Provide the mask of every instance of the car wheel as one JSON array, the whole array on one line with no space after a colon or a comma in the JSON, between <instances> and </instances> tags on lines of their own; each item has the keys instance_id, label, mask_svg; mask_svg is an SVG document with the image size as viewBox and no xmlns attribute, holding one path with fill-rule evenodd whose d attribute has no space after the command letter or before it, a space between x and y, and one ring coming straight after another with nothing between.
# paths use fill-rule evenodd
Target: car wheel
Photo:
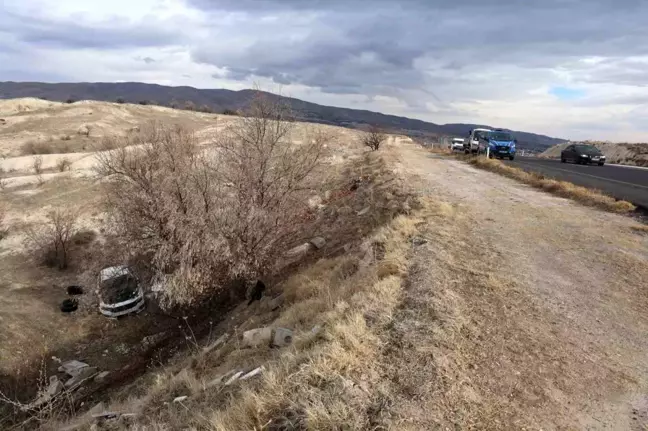
<instances>
[{"instance_id":1,"label":"car wheel","mask_svg":"<svg viewBox=\"0 0 648 431\"><path fill-rule=\"evenodd\" d=\"M515 158L515 156L511 156L513 155L509 156L509 158L512 162Z\"/></svg>"},{"instance_id":2,"label":"car wheel","mask_svg":"<svg viewBox=\"0 0 648 431\"><path fill-rule=\"evenodd\" d=\"M566 163L566 159L562 157L561 158L561 163Z\"/></svg>"},{"instance_id":3,"label":"car wheel","mask_svg":"<svg viewBox=\"0 0 648 431\"><path fill-rule=\"evenodd\" d=\"M60 310L65 313L69 313L77 310L78 308L78 301L74 299L66 299L61 303Z\"/></svg>"},{"instance_id":4,"label":"car wheel","mask_svg":"<svg viewBox=\"0 0 648 431\"><path fill-rule=\"evenodd\" d=\"M598 165L600 166L604 166L605 163L603 162L599 162Z\"/></svg>"}]
</instances>

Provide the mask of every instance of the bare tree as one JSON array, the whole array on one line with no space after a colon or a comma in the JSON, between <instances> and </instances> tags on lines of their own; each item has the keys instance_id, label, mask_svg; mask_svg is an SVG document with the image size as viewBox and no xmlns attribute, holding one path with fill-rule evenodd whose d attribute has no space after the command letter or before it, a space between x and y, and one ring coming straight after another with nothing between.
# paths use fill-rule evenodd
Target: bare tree
<instances>
[{"instance_id":1,"label":"bare tree","mask_svg":"<svg viewBox=\"0 0 648 431\"><path fill-rule=\"evenodd\" d=\"M170 303L191 303L204 297L222 294L231 279L256 277L267 273L285 250L297 230L296 217L306 206L306 192L313 173L319 162L327 137L320 134L309 135L300 146L291 145L293 126L290 111L260 95L253 101L248 115L214 137L213 146L200 147L192 133L183 128L152 124L137 134L107 140L106 147L115 149L98 153L99 173L107 177L106 198L124 238L136 253L150 255L153 272L165 281L165 293Z\"/></svg>"},{"instance_id":2,"label":"bare tree","mask_svg":"<svg viewBox=\"0 0 648 431\"><path fill-rule=\"evenodd\" d=\"M69 253L71 240L75 233L76 217L72 211L62 209L58 209L47 214L47 222L36 228L30 229L27 233L27 246L36 254L38 259L44 264L48 266L56 266L59 270L67 269L69 262Z\"/></svg>"},{"instance_id":3,"label":"bare tree","mask_svg":"<svg viewBox=\"0 0 648 431\"><path fill-rule=\"evenodd\" d=\"M303 213L307 206L307 190L314 171L321 161L325 143L333 137L314 131L308 132L303 144L296 146L292 144L294 129L293 116L287 104L271 100L268 96L259 92L248 110L237 123L227 129L216 141L216 146L219 151L219 183L226 185L227 192L223 197L229 210L222 213L218 223L222 234L236 258L234 272L241 275L256 276L270 270L278 251L282 252L300 227L295 222L296 216Z\"/></svg>"},{"instance_id":4,"label":"bare tree","mask_svg":"<svg viewBox=\"0 0 648 431\"><path fill-rule=\"evenodd\" d=\"M385 140L386 140L387 136L381 129L375 126L370 126L369 130L363 133L361 137L361 141L363 145L369 147L373 151L377 151Z\"/></svg>"}]
</instances>

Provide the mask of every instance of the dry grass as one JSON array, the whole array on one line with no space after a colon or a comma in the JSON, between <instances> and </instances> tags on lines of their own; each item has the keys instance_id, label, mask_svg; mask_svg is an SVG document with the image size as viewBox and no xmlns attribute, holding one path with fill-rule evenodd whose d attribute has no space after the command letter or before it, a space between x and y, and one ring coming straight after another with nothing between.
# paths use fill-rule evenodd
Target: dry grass
<instances>
[{"instance_id":1,"label":"dry grass","mask_svg":"<svg viewBox=\"0 0 648 431\"><path fill-rule=\"evenodd\" d=\"M529 173L521 169L506 165L498 160L481 157L468 158L468 163L474 166L497 173L530 185L534 187L562 197L572 199L586 205L597 207L609 211L619 213L625 213L633 211L637 208L629 202L623 200L619 200L595 190L575 185L573 183L545 178L542 174Z\"/></svg>"},{"instance_id":2,"label":"dry grass","mask_svg":"<svg viewBox=\"0 0 648 431\"><path fill-rule=\"evenodd\" d=\"M636 232L641 234L648 235L648 225L645 225L644 224L640 225L632 226L631 229Z\"/></svg>"},{"instance_id":3,"label":"dry grass","mask_svg":"<svg viewBox=\"0 0 648 431\"><path fill-rule=\"evenodd\" d=\"M70 136L66 135L57 141L52 139L48 141L28 141L23 144L20 149L20 153L24 155L51 154L66 153L74 152L74 150L68 141L72 140Z\"/></svg>"},{"instance_id":4,"label":"dry grass","mask_svg":"<svg viewBox=\"0 0 648 431\"><path fill-rule=\"evenodd\" d=\"M272 289L284 293L286 301L280 313L264 313L255 308L238 307L226 321L231 340L223 347L208 354L196 352L175 364L161 369L116 396L108 409L140 413L134 421L121 425L154 429L178 429L192 427L199 429L357 429L370 428L374 422L375 407L381 403L379 358L383 347L379 333L385 331L398 304L408 266L407 260L411 241L434 205L424 205L422 209L396 216L373 232L360 244L342 230L338 236L343 236L351 248L343 254L334 253L303 268ZM243 331L262 326L293 328L295 335L292 347L276 350L266 348L242 349L239 340ZM253 369L263 364L267 370L258 378L226 387L206 388L207 382L233 371ZM375 226L369 219L357 216L354 210L348 217ZM393 214L389 208L380 205L371 211ZM188 395L189 399L180 403L169 403L177 396ZM343 201L340 205L359 207L366 203ZM375 180L376 188L387 187L384 183ZM373 168L381 172L382 165L377 163ZM311 330L316 326L322 328L318 333ZM378 189L370 193L376 198ZM370 177L365 164L365 176Z\"/></svg>"}]
</instances>

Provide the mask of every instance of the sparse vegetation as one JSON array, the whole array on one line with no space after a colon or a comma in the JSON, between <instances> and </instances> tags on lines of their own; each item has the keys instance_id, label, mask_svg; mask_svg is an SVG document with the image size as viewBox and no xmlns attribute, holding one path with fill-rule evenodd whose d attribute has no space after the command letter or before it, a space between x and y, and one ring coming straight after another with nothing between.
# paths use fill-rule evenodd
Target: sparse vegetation
<instances>
[{"instance_id":1,"label":"sparse vegetation","mask_svg":"<svg viewBox=\"0 0 648 431\"><path fill-rule=\"evenodd\" d=\"M196 106L194 102L189 100L184 102L183 109L185 110L194 111L196 110Z\"/></svg>"},{"instance_id":2,"label":"sparse vegetation","mask_svg":"<svg viewBox=\"0 0 648 431\"><path fill-rule=\"evenodd\" d=\"M87 245L93 242L97 238L97 233L93 230L85 230L79 231L74 233L71 238L71 242L75 245L80 246Z\"/></svg>"},{"instance_id":3,"label":"sparse vegetation","mask_svg":"<svg viewBox=\"0 0 648 431\"><path fill-rule=\"evenodd\" d=\"M42 156L38 155L32 158L32 167L34 174L39 175L41 174L43 169L42 168L43 160Z\"/></svg>"},{"instance_id":4,"label":"sparse vegetation","mask_svg":"<svg viewBox=\"0 0 648 431\"><path fill-rule=\"evenodd\" d=\"M386 141L387 135L379 128L375 126L370 126L369 130L363 133L361 137L361 141L363 145L369 147L373 151L379 150L380 146Z\"/></svg>"},{"instance_id":5,"label":"sparse vegetation","mask_svg":"<svg viewBox=\"0 0 648 431\"><path fill-rule=\"evenodd\" d=\"M4 206L0 205L0 240L4 239L7 236L8 230L5 224L6 212Z\"/></svg>"},{"instance_id":6,"label":"sparse vegetation","mask_svg":"<svg viewBox=\"0 0 648 431\"><path fill-rule=\"evenodd\" d=\"M66 157L64 157L57 160L56 167L59 172L63 172L67 170L70 170L70 168L72 164L71 160Z\"/></svg>"},{"instance_id":7,"label":"sparse vegetation","mask_svg":"<svg viewBox=\"0 0 648 431\"><path fill-rule=\"evenodd\" d=\"M51 141L29 141L23 144L20 149L21 155L55 154L62 153L69 153L74 151L68 143L72 138L68 135L63 135L59 141L49 140Z\"/></svg>"},{"instance_id":8,"label":"sparse vegetation","mask_svg":"<svg viewBox=\"0 0 648 431\"><path fill-rule=\"evenodd\" d=\"M39 226L31 228L28 232L26 242L27 247L30 249L38 262L49 267L55 267L61 270L67 269L69 262L69 252L71 241L76 233L76 217L72 211L63 209L58 209L48 213L45 223Z\"/></svg>"},{"instance_id":9,"label":"sparse vegetation","mask_svg":"<svg viewBox=\"0 0 648 431\"><path fill-rule=\"evenodd\" d=\"M292 116L285 106L274 104L260 95L251 106L249 117L220 133L214 140L214 153L208 153L198 146L194 135L186 129L153 124L139 133L123 138L109 138L105 145L115 150L99 154L99 173L112 179L107 188L107 202L114 212L124 239L141 255L152 255L152 267L158 277L166 279L166 298L171 303L193 303L207 296L229 295L223 287L232 279L251 279L268 273L299 230L298 220L307 209L307 188L320 159L328 136L314 133L303 146L291 146Z\"/></svg>"},{"instance_id":10,"label":"sparse vegetation","mask_svg":"<svg viewBox=\"0 0 648 431\"><path fill-rule=\"evenodd\" d=\"M119 104L123 104L125 103L125 99L121 97L117 97L119 98L116 98L115 102Z\"/></svg>"},{"instance_id":11,"label":"sparse vegetation","mask_svg":"<svg viewBox=\"0 0 648 431\"><path fill-rule=\"evenodd\" d=\"M498 160L481 157L472 157L467 160L471 165L494 172L498 173L530 185L534 187L557 195L562 197L569 198L584 204L601 208L612 212L623 213L634 211L637 208L629 202L621 200L617 200L598 191L575 185L565 181L560 181L546 178L542 175L535 173L529 173L521 169L507 165Z\"/></svg>"},{"instance_id":12,"label":"sparse vegetation","mask_svg":"<svg viewBox=\"0 0 648 431\"><path fill-rule=\"evenodd\" d=\"M239 112L235 110L230 109L226 109L223 111L223 115L226 115L235 116L239 115Z\"/></svg>"},{"instance_id":13,"label":"sparse vegetation","mask_svg":"<svg viewBox=\"0 0 648 431\"><path fill-rule=\"evenodd\" d=\"M76 102L76 100L72 98L68 98L66 101L67 104L72 104Z\"/></svg>"}]
</instances>

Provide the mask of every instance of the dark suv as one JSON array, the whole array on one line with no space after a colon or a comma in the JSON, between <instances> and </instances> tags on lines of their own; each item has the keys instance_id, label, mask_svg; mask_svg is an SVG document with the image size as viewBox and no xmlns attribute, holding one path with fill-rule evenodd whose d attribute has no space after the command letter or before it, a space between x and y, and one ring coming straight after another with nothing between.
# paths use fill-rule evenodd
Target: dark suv
<instances>
[{"instance_id":1,"label":"dark suv","mask_svg":"<svg viewBox=\"0 0 648 431\"><path fill-rule=\"evenodd\" d=\"M561 163L572 162L582 164L586 164L595 163L602 167L605 164L606 158L599 149L592 145L580 144L571 144L561 152Z\"/></svg>"}]
</instances>

